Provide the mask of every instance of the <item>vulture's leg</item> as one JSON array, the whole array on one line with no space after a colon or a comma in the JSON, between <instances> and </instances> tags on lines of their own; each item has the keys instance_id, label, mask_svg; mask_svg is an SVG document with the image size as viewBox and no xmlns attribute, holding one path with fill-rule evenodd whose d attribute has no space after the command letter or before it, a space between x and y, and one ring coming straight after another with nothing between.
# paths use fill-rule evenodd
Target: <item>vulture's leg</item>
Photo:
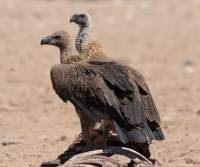
<instances>
[{"instance_id":1,"label":"vulture's leg","mask_svg":"<svg viewBox=\"0 0 200 167\"><path fill-rule=\"evenodd\" d=\"M90 151L95 149L95 145L92 144L93 140L92 142L93 132L93 130L96 123L97 122L92 121L94 120L88 119L87 121L87 125L85 122L82 128L83 129L83 133L84 135L82 136L85 136L84 139L86 143L86 145L84 149L82 150L86 151Z\"/></svg>"},{"instance_id":2,"label":"vulture's leg","mask_svg":"<svg viewBox=\"0 0 200 167\"><path fill-rule=\"evenodd\" d=\"M92 150L94 149L94 145L92 145L92 140L94 125L95 127L96 122L95 122L91 119L85 114L78 109L76 107L76 111L79 116L81 125L82 133L84 142L85 140L86 146L84 147L80 147L79 150L87 151Z\"/></svg>"},{"instance_id":3,"label":"vulture's leg","mask_svg":"<svg viewBox=\"0 0 200 167\"><path fill-rule=\"evenodd\" d=\"M114 126L111 120L104 120L103 123L103 138L101 142L98 146L98 148L106 148L107 146L107 137L110 131L115 132Z\"/></svg>"}]
</instances>

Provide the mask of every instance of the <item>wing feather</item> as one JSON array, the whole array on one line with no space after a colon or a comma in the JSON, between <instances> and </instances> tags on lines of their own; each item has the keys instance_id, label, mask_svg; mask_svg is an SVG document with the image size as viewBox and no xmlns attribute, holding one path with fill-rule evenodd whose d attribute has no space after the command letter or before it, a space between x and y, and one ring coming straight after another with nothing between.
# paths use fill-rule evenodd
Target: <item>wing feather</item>
<instances>
[{"instance_id":1,"label":"wing feather","mask_svg":"<svg viewBox=\"0 0 200 167\"><path fill-rule=\"evenodd\" d=\"M160 119L146 82L137 71L131 70L125 66L113 61L99 63L95 61L95 63L85 63L74 65L61 64L55 65L51 68L51 77L53 88L60 98L65 102L69 100L76 107L83 112L94 121L101 122L101 119L111 119L115 127L120 134L123 141L127 141L127 135L133 140L137 142L148 141L154 138L154 134L147 129L145 126L148 122L147 120L156 122L155 124L151 124L150 128L155 128L159 127ZM156 138L162 138L162 131L156 133ZM121 125L119 121L123 122ZM120 127L124 127L121 130Z\"/></svg>"}]
</instances>

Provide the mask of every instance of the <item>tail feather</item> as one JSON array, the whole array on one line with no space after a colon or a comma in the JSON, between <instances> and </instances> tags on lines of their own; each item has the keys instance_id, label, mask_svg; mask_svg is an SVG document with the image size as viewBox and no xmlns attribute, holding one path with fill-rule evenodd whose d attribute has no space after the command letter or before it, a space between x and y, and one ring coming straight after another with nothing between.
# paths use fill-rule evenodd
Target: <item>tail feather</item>
<instances>
[{"instance_id":1,"label":"tail feather","mask_svg":"<svg viewBox=\"0 0 200 167\"><path fill-rule=\"evenodd\" d=\"M146 124L142 130L141 130L143 133L145 137L145 141L147 142L151 142L154 138L155 140L155 138L152 132L147 124Z\"/></svg>"},{"instance_id":2,"label":"tail feather","mask_svg":"<svg viewBox=\"0 0 200 167\"><path fill-rule=\"evenodd\" d=\"M119 140L125 144L128 143L129 139L127 136L127 134L125 134L118 124L114 121L116 120L112 120L114 125L114 127L119 139L121 139Z\"/></svg>"},{"instance_id":3,"label":"tail feather","mask_svg":"<svg viewBox=\"0 0 200 167\"><path fill-rule=\"evenodd\" d=\"M131 142L141 142L142 139L143 141L143 138L140 130L136 129L131 129L133 130L128 133L130 138Z\"/></svg>"},{"instance_id":4,"label":"tail feather","mask_svg":"<svg viewBox=\"0 0 200 167\"><path fill-rule=\"evenodd\" d=\"M158 130L158 133L162 140L166 139L165 138L161 128Z\"/></svg>"},{"instance_id":5,"label":"tail feather","mask_svg":"<svg viewBox=\"0 0 200 167\"><path fill-rule=\"evenodd\" d=\"M157 132L158 131L153 131L154 135L156 139L156 140L161 141L161 140Z\"/></svg>"},{"instance_id":6,"label":"tail feather","mask_svg":"<svg viewBox=\"0 0 200 167\"><path fill-rule=\"evenodd\" d=\"M155 139L154 135L151 130L147 124L145 124L145 125L141 130L137 129L135 129L135 128L130 131L129 133L130 139L132 142L136 142L140 143L145 142L150 142L154 139Z\"/></svg>"},{"instance_id":7,"label":"tail feather","mask_svg":"<svg viewBox=\"0 0 200 167\"><path fill-rule=\"evenodd\" d=\"M161 141L165 139L164 135L161 129L161 128L158 130L153 131L154 135L156 139L157 140Z\"/></svg>"},{"instance_id":8,"label":"tail feather","mask_svg":"<svg viewBox=\"0 0 200 167\"><path fill-rule=\"evenodd\" d=\"M136 127L132 128L134 127L131 128L125 125L118 124L114 119L113 121L113 125L114 123L115 130L121 142L125 143L124 144L128 143L129 139L132 142L142 143L145 142L151 142L153 140L157 140L159 141L164 140L164 136L162 131L161 128L158 130L154 130L150 129L149 125L146 123L144 127L141 129L137 129Z\"/></svg>"}]
</instances>

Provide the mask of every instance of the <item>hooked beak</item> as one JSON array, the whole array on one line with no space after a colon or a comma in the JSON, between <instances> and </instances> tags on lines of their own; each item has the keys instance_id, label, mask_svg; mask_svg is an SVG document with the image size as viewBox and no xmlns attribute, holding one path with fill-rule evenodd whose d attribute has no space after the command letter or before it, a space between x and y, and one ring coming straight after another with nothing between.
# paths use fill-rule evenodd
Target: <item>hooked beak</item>
<instances>
[{"instance_id":1,"label":"hooked beak","mask_svg":"<svg viewBox=\"0 0 200 167\"><path fill-rule=\"evenodd\" d=\"M77 14L76 14L72 16L71 15L70 22L70 23L72 22L76 22L75 21L77 17Z\"/></svg>"},{"instance_id":2,"label":"hooked beak","mask_svg":"<svg viewBox=\"0 0 200 167\"><path fill-rule=\"evenodd\" d=\"M50 36L43 38L41 42L41 45L44 45L49 43L51 39L51 36Z\"/></svg>"}]
</instances>

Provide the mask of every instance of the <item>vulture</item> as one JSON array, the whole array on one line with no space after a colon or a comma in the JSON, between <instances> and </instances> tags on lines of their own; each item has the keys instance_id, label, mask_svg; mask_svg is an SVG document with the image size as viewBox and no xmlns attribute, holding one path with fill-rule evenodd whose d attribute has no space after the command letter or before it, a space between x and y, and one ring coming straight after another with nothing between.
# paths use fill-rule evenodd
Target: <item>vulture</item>
<instances>
[{"instance_id":1,"label":"vulture","mask_svg":"<svg viewBox=\"0 0 200 167\"><path fill-rule=\"evenodd\" d=\"M52 67L50 73L53 88L58 96L65 102L70 101L75 107L75 109L80 119L83 138L86 143L85 151L86 151L96 148L92 144L92 135L94 126L97 122L101 123L101 120L104 120L104 126L108 129L104 135L104 139L98 148L106 147L106 138L110 130L116 131L120 139L123 143L127 143L129 140L139 142L150 141L155 138L146 122L144 111L136 112L136 116L129 113L132 110L137 111L137 108L144 110L141 102L138 97L133 97L140 95L134 89L134 85L129 80L129 72L126 67L119 64L114 61L104 60L98 60L87 57L88 56L72 55L72 42L70 35L62 30L42 39L41 45L52 45L58 47L60 50L60 60L61 64L57 64ZM101 48L99 48L99 53L101 53Z\"/></svg>"},{"instance_id":2,"label":"vulture","mask_svg":"<svg viewBox=\"0 0 200 167\"><path fill-rule=\"evenodd\" d=\"M88 63L96 65L100 67L109 64L111 67L106 69L106 73L112 74L117 76L121 74L120 68L115 68L119 66L127 71L126 75L123 76L123 80L125 79L127 80L126 85L130 84L133 90L128 89L126 90L122 89L118 86L106 81L106 79L104 76L104 80L109 88L113 91L114 95L112 97L114 103L119 103L119 108L120 112L113 106L116 111L114 112L121 115L122 119L117 122L114 118L114 113L109 110L109 123L106 118L103 120L104 138L102 142L102 147L105 146L106 140L106 136L110 130L111 131L116 132L120 140L125 143L129 140L133 142L140 142L138 143L146 142L150 143L153 139L161 141L165 139L164 135L160 126L160 117L158 111L154 102L148 86L143 76L139 72L132 68L128 66L118 62L109 57L105 55L103 48L100 44L94 42L87 44L87 40L91 29L91 18L89 14L85 12L81 11L73 15L70 19L70 23L73 22L79 25L79 31L75 42L76 50L80 53L81 57L87 57L87 61ZM117 66L111 66L112 63ZM121 83L121 78L119 78L120 82Z\"/></svg>"}]
</instances>

